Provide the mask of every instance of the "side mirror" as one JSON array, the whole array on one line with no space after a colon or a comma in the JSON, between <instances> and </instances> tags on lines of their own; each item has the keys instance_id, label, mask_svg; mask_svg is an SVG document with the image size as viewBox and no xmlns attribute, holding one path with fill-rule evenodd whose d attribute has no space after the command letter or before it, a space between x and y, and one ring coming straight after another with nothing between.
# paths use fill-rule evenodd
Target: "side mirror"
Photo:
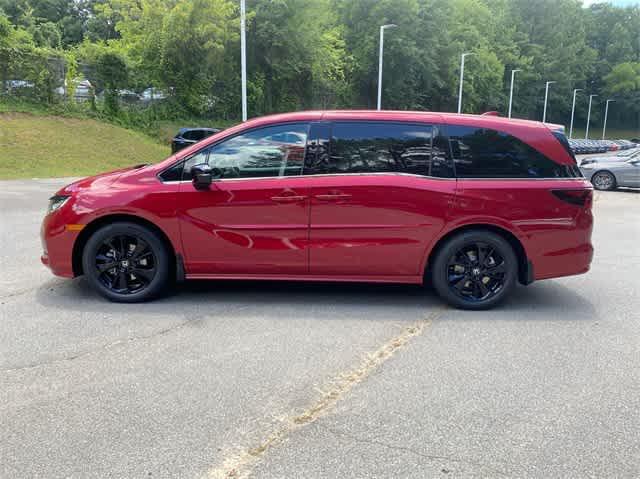
<instances>
[{"instance_id":1,"label":"side mirror","mask_svg":"<svg viewBox=\"0 0 640 479\"><path fill-rule=\"evenodd\" d=\"M191 176L193 185L195 189L200 190L204 190L209 189L213 181L213 172L211 167L207 163L203 163L192 166L191 171Z\"/></svg>"}]
</instances>

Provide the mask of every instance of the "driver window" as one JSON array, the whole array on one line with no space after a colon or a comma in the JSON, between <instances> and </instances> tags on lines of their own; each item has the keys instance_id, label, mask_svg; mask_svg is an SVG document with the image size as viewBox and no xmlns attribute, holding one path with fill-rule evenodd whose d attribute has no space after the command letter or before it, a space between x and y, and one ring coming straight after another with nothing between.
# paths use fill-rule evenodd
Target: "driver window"
<instances>
[{"instance_id":1,"label":"driver window","mask_svg":"<svg viewBox=\"0 0 640 479\"><path fill-rule=\"evenodd\" d=\"M308 127L307 123L292 123L253 130L217 144L210 149L208 155L208 162L211 167L220 169L223 178L274 177L300 175L303 166Z\"/></svg>"}]
</instances>

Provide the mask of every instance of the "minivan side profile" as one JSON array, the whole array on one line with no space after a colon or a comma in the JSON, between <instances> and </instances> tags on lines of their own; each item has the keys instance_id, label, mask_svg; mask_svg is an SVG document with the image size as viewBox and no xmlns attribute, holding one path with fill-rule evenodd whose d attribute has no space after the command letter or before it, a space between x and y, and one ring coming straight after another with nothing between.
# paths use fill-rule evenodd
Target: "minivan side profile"
<instances>
[{"instance_id":1,"label":"minivan side profile","mask_svg":"<svg viewBox=\"0 0 640 479\"><path fill-rule=\"evenodd\" d=\"M420 284L428 280L444 301L463 309L487 309L499 303L520 283L588 272L592 258L592 186L582 175L562 130L555 125L496 117L423 112L363 111L300 112L257 118L218 133L154 165L139 166L80 180L60 190L52 199L42 227L43 261L55 274L66 277L85 275L89 283L107 299L124 302L144 301L160 294L176 279L258 279L379 282Z\"/></svg>"}]
</instances>

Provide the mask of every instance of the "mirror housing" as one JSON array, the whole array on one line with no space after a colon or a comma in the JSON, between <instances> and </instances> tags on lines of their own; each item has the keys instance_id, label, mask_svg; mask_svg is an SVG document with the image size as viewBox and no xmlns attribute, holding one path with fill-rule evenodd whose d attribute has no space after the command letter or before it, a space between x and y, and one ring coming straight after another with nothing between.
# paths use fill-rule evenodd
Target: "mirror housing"
<instances>
[{"instance_id":1,"label":"mirror housing","mask_svg":"<svg viewBox=\"0 0 640 479\"><path fill-rule=\"evenodd\" d=\"M200 190L204 190L209 189L213 181L213 173L212 169L209 165L205 163L201 163L191 167L191 176L193 185L195 189Z\"/></svg>"}]
</instances>

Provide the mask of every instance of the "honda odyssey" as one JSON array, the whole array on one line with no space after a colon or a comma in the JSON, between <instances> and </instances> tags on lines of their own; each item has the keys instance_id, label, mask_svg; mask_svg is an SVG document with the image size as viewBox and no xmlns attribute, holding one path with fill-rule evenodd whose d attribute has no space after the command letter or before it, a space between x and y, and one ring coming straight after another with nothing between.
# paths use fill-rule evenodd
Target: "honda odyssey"
<instances>
[{"instance_id":1,"label":"honda odyssey","mask_svg":"<svg viewBox=\"0 0 640 479\"><path fill-rule=\"evenodd\" d=\"M73 182L52 196L42 227L43 261L56 275L72 278L81 275L101 294L113 301L137 302L161 295L177 279L249 279L407 283L420 284L428 280L442 299L459 308L484 309L494 306L510 294L517 284L587 272L592 259L592 186L582 175L560 126L491 116L399 111L328 111L291 113L257 118L220 132L156 164L135 166Z\"/></svg>"}]
</instances>

